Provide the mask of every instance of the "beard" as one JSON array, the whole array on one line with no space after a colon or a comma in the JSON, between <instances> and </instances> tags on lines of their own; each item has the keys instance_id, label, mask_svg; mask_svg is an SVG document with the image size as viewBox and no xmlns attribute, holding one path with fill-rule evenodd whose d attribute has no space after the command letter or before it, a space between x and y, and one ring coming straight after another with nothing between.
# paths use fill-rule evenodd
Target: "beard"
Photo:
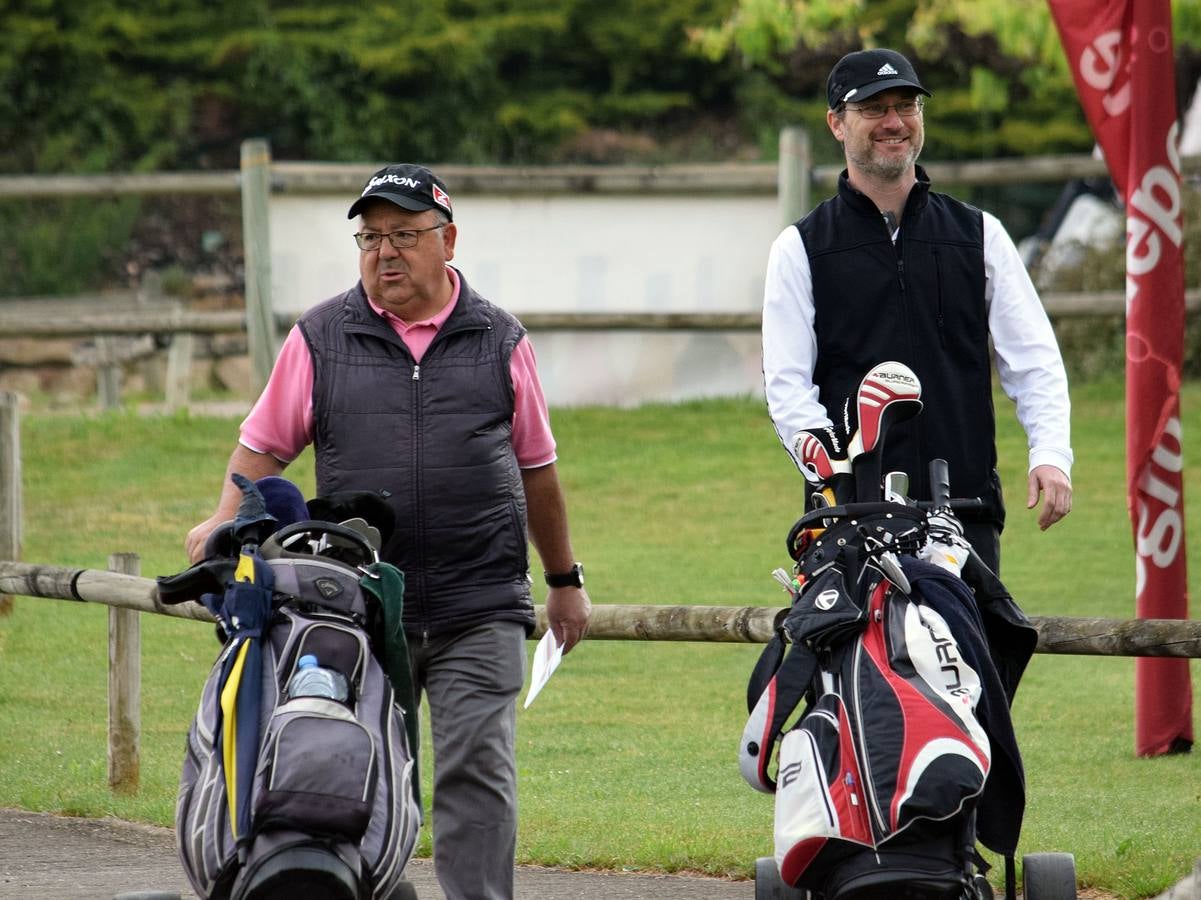
<instances>
[{"instance_id":1,"label":"beard","mask_svg":"<svg viewBox=\"0 0 1201 900\"><path fill-rule=\"evenodd\" d=\"M866 175L884 181L893 181L905 175L916 162L924 143L924 134L919 130L911 129L908 152L902 156L888 155L878 152L870 137L844 144L847 159Z\"/></svg>"}]
</instances>

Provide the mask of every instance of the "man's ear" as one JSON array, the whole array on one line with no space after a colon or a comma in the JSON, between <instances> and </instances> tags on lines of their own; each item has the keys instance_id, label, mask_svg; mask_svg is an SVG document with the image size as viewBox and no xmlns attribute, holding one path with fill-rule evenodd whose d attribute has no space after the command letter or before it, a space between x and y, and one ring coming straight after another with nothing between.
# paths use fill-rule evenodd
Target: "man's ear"
<instances>
[{"instance_id":1,"label":"man's ear","mask_svg":"<svg viewBox=\"0 0 1201 900\"><path fill-rule=\"evenodd\" d=\"M835 110L827 110L827 125L836 139L841 143L844 139L844 118L838 115Z\"/></svg>"},{"instance_id":2,"label":"man's ear","mask_svg":"<svg viewBox=\"0 0 1201 900\"><path fill-rule=\"evenodd\" d=\"M444 246L445 260L448 261L453 260L456 240L457 236L457 226L452 222L444 226L441 232Z\"/></svg>"}]
</instances>

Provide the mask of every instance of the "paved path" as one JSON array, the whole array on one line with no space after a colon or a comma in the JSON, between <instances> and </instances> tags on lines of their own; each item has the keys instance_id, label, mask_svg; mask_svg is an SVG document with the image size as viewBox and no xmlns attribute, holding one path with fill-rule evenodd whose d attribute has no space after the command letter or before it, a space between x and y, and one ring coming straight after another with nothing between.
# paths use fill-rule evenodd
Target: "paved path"
<instances>
[{"instance_id":1,"label":"paved path","mask_svg":"<svg viewBox=\"0 0 1201 900\"><path fill-rule=\"evenodd\" d=\"M10 809L0 809L0 897L4 900L109 900L119 893L154 890L179 892L185 900L196 900L177 861L172 830L108 819L101 820L61 817ZM588 873L522 866L517 869L515 900L751 900L754 895L753 883L694 877ZM421 900L445 900L435 881L430 860L412 860L408 872Z\"/></svg>"}]
</instances>

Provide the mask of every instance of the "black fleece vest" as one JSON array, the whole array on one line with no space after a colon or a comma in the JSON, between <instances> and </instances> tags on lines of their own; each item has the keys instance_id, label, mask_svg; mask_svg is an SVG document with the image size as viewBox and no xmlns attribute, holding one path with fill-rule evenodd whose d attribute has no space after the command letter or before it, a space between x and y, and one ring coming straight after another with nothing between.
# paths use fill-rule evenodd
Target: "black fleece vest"
<instances>
[{"instance_id":1,"label":"black fleece vest","mask_svg":"<svg viewBox=\"0 0 1201 900\"><path fill-rule=\"evenodd\" d=\"M386 497L396 517L396 527L381 556L405 572L404 622L408 633L433 635L499 619L533 626L524 491L511 440L514 395L509 366L513 350L525 332L518 320L476 294L461 276L458 302L418 365L395 331L369 307L361 284L303 314L298 323L309 346L314 368L313 400L317 487L321 495L341 490L373 490Z\"/></svg>"},{"instance_id":2,"label":"black fleece vest","mask_svg":"<svg viewBox=\"0 0 1201 900\"><path fill-rule=\"evenodd\" d=\"M983 220L980 210L931 190L925 172L918 167L918 180L906 202L897 243L893 244L887 224L872 200L850 186L844 170L837 193L796 224L803 240L812 272L817 350L813 381L831 418L840 418L845 398L854 395L863 376L878 363L894 359L912 368L922 383L923 413L893 428L886 437L883 471L907 471L913 497L929 499L927 461L940 456L948 461L953 497L981 497L989 505L984 512L963 516L1004 522L1004 511L996 472L995 423L992 402L988 320L984 297Z\"/></svg>"}]
</instances>

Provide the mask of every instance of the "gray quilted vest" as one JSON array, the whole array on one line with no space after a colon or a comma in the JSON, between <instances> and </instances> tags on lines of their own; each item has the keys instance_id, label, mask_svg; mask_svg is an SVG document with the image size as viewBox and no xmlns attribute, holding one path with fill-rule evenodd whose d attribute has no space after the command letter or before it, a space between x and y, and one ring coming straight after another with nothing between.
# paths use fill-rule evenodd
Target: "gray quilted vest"
<instances>
[{"instance_id":1,"label":"gray quilted vest","mask_svg":"<svg viewBox=\"0 0 1201 900\"><path fill-rule=\"evenodd\" d=\"M517 621L533 629L524 490L511 439L514 398L510 372L511 353L526 331L515 318L473 292L461 274L459 301L418 365L390 325L372 310L360 285L309 310L298 322L314 360L314 437L318 494L346 490L372 490L384 497L393 509L397 526L380 556L406 573L405 627L408 634L424 636L463 629L494 620Z\"/></svg>"}]
</instances>

